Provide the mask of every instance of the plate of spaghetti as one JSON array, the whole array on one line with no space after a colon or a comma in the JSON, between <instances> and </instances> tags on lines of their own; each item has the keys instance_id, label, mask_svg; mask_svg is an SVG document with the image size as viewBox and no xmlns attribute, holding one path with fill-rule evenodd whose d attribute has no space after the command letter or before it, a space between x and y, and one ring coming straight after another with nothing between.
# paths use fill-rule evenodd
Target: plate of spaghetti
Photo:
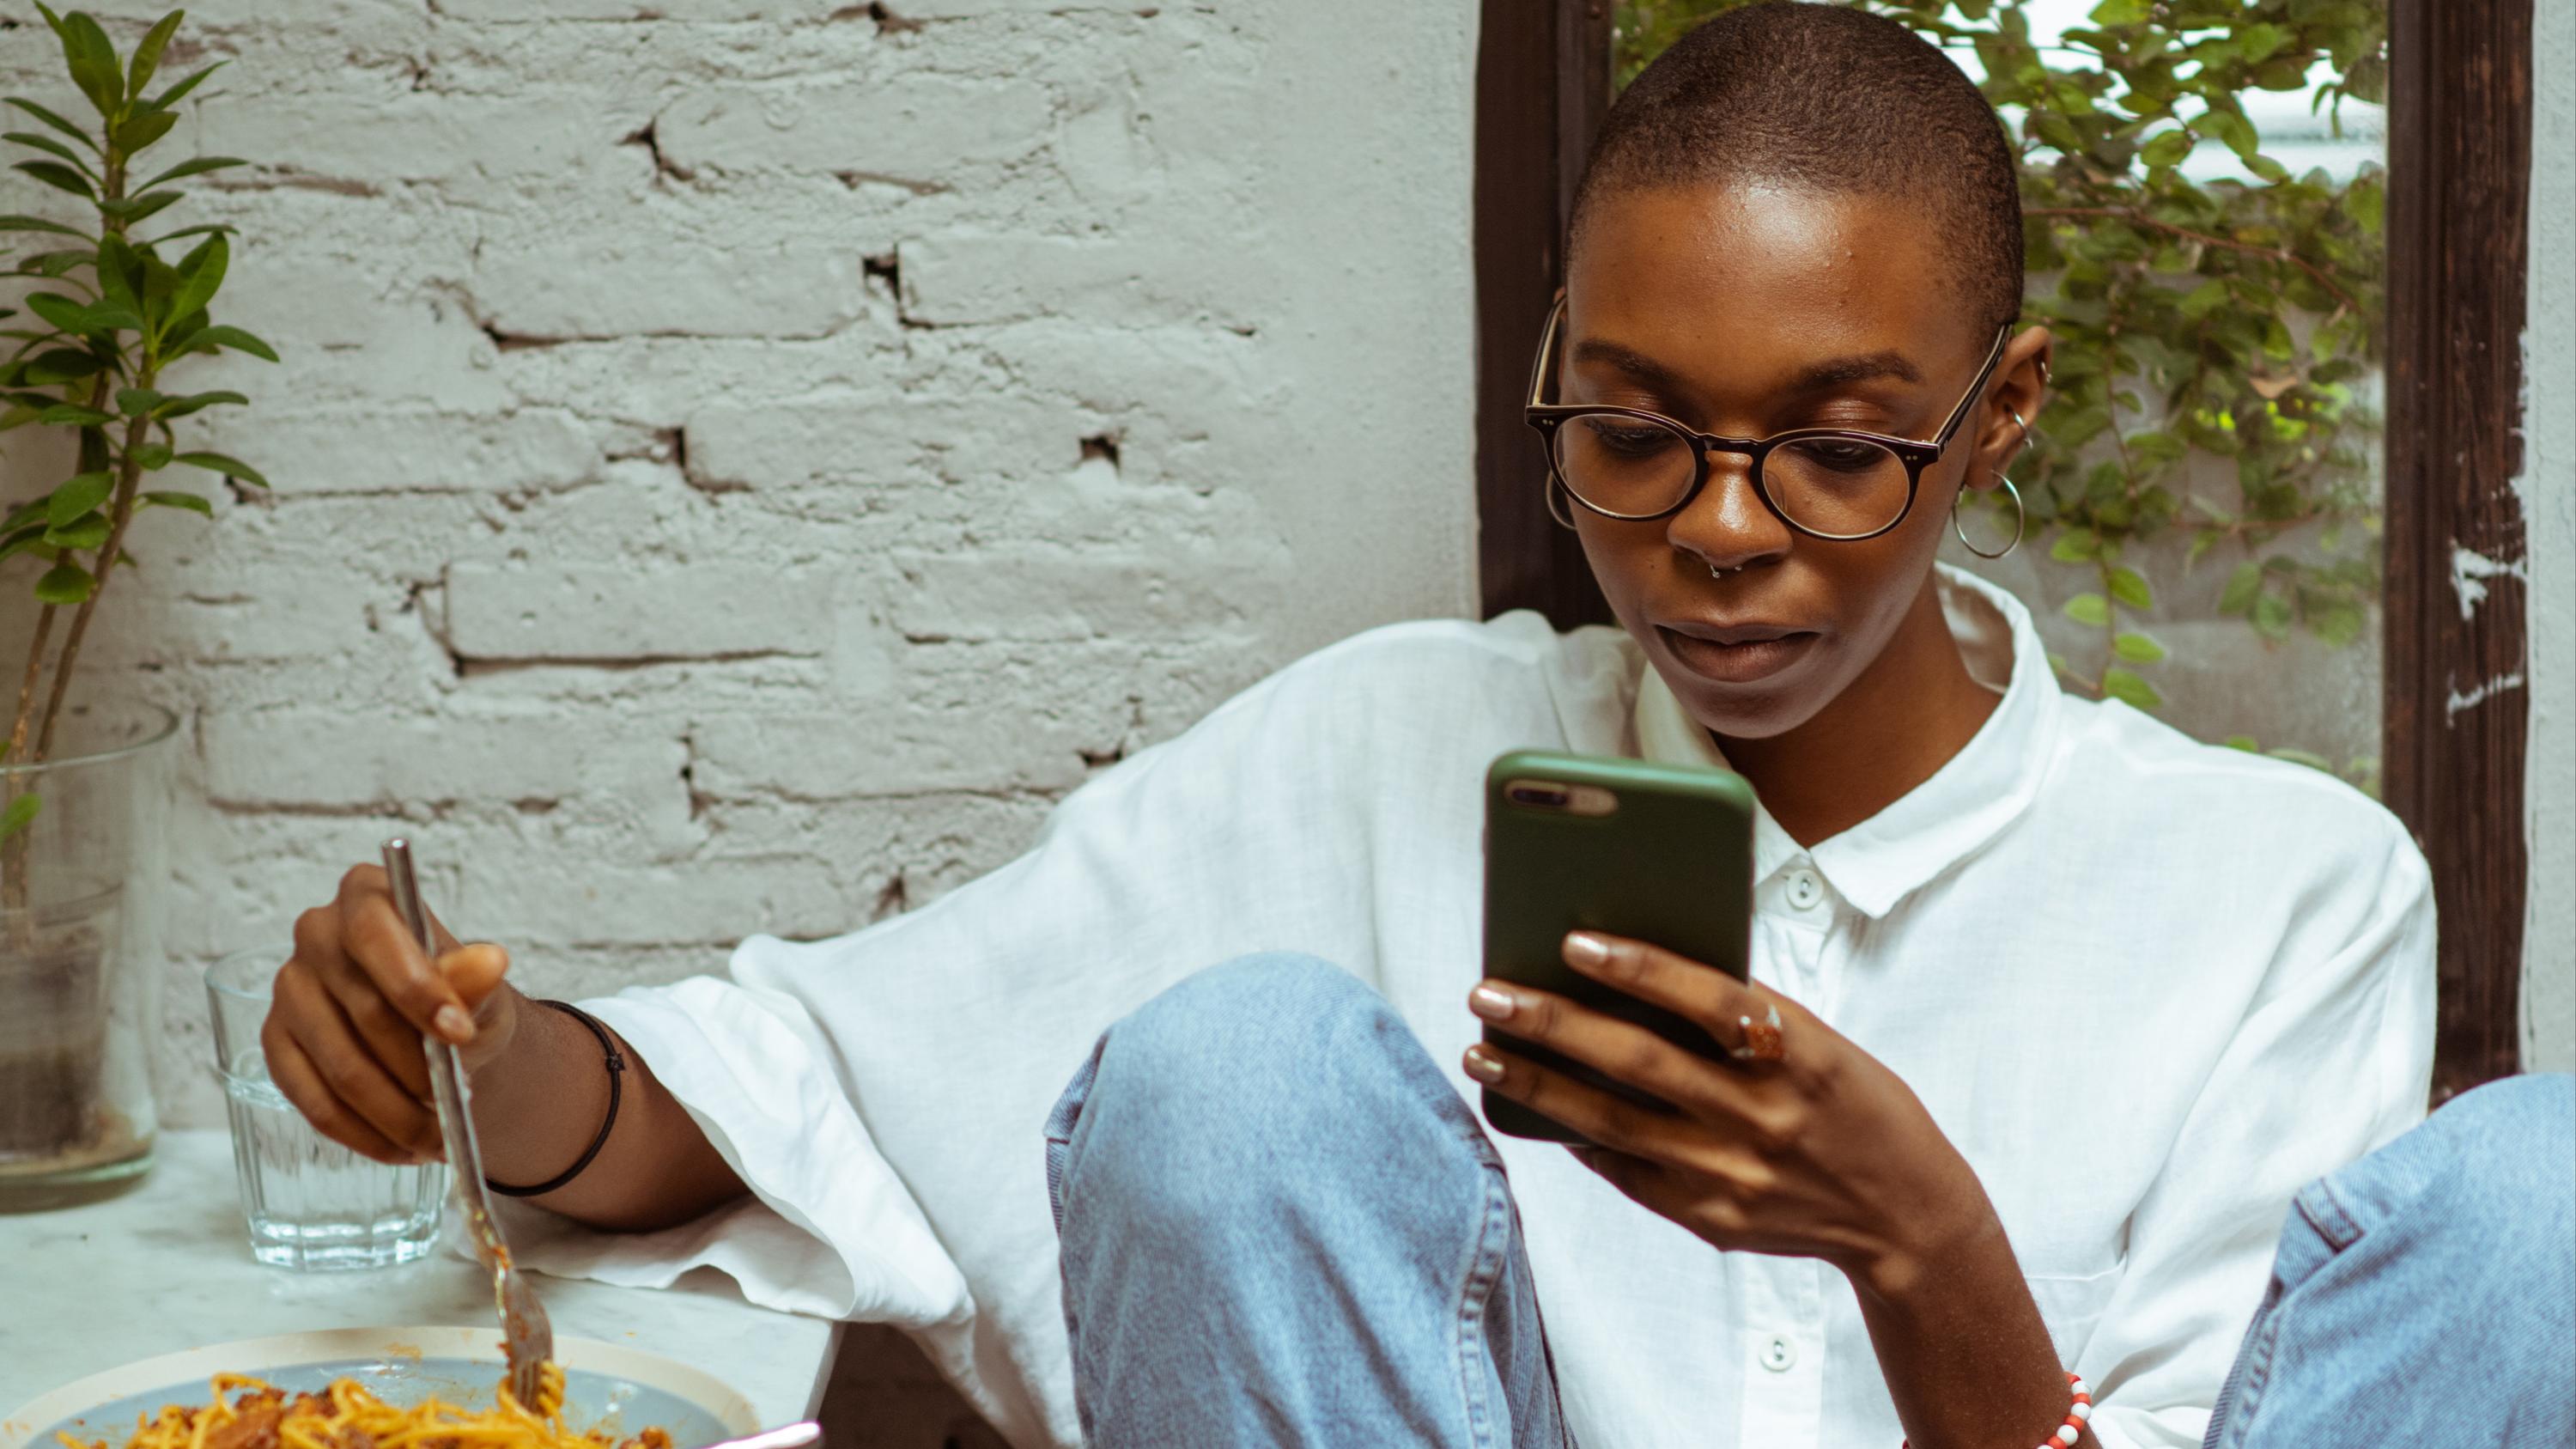
<instances>
[{"instance_id":1,"label":"plate of spaghetti","mask_svg":"<svg viewBox=\"0 0 2576 1449\"><path fill-rule=\"evenodd\" d=\"M584 1339L559 1338L540 1404L518 1405L501 1385L505 1369L494 1329L401 1327L301 1333L187 1350L90 1376L41 1397L0 1419L0 1449L694 1449L762 1428L743 1396L701 1371L657 1354Z\"/></svg>"}]
</instances>

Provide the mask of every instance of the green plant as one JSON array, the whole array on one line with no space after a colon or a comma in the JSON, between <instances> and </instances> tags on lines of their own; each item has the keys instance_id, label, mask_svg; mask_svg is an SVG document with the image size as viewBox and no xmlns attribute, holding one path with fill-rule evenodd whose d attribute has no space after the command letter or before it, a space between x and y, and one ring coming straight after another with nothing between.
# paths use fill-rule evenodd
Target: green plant
<instances>
[{"instance_id":1,"label":"green plant","mask_svg":"<svg viewBox=\"0 0 2576 1449\"><path fill-rule=\"evenodd\" d=\"M2102 632L2098 663L2056 662L2074 685L2153 710L2163 699L2148 673L2168 652L2139 622L2156 599L2140 552L2158 537L2185 537L2184 569L2220 549L2234 562L2218 606L2275 642L2300 629L2335 647L2361 636L2379 592L2378 513L2369 443L2379 424L2363 394L2382 351L2384 172L2374 163L2342 182L2317 169L2297 176L2269 156L2240 98L2249 91L2307 92L2320 61L2335 75L2311 100L2337 117L2344 97L2384 102L2388 42L2384 0L2103 0L2048 53L2033 45L2026 0L1846 0L1901 21L1938 45L1975 51L1988 100L2019 119L2010 134L2020 157L2030 284L2025 316L2058 336L2052 392L2019 475L2036 543L2091 584L2066 604L2069 616ZM1698 21L1752 0L1621 0L1616 19L1620 85ZM2194 183L2179 166L2200 141L2226 145L2255 180ZM2233 490L2194 487L2194 475L2230 470Z\"/></svg>"},{"instance_id":2,"label":"green plant","mask_svg":"<svg viewBox=\"0 0 2576 1449\"><path fill-rule=\"evenodd\" d=\"M0 215L0 230L56 243L19 259L6 275L33 280L21 304L33 325L0 330L17 344L0 370L0 432L35 424L76 430L76 462L69 476L0 516L0 564L24 554L36 564L34 635L21 671L0 764L43 762L53 747L83 643L118 564L133 564L124 544L134 515L148 506L212 513L203 495L142 487L147 475L184 464L264 487L258 471L220 452L181 451L172 423L210 407L247 402L238 392L164 393L165 370L189 356L232 350L275 362L275 350L249 332L212 322L207 311L226 277L230 226L199 224L143 239L134 230L184 198L168 183L246 163L235 158L200 155L135 182L138 159L174 128L178 105L223 63L205 66L153 95L146 92L185 12L169 12L122 59L99 23L81 11L62 16L40 3L76 88L98 114L94 132L29 99L10 97L5 103L44 129L6 133L5 141L37 154L13 167L32 180L80 199L90 212L77 224L34 215ZM0 801L0 841L32 824L41 802L29 792ZM188 237L197 242L173 262L162 253Z\"/></svg>"}]
</instances>

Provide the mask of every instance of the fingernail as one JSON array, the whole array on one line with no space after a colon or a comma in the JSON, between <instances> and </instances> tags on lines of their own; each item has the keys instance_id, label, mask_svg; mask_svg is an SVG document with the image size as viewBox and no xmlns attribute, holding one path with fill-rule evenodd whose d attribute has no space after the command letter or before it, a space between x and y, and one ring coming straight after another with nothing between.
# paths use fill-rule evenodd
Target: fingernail
<instances>
[{"instance_id":1,"label":"fingernail","mask_svg":"<svg viewBox=\"0 0 2576 1449\"><path fill-rule=\"evenodd\" d=\"M1468 1047L1463 1058L1463 1069L1472 1079L1489 1084L1498 1083L1506 1073L1502 1061L1480 1045Z\"/></svg>"},{"instance_id":2,"label":"fingernail","mask_svg":"<svg viewBox=\"0 0 2576 1449\"><path fill-rule=\"evenodd\" d=\"M461 1045L469 1043L477 1032L470 1014L458 1005L450 1004L440 1007L434 1018L434 1023L441 1034L454 1044Z\"/></svg>"},{"instance_id":3,"label":"fingernail","mask_svg":"<svg viewBox=\"0 0 2576 1449\"><path fill-rule=\"evenodd\" d=\"M1482 1019L1498 1022L1508 1020L1516 1010L1517 1002L1512 995L1495 987L1480 984L1471 991L1469 1001L1471 1011Z\"/></svg>"},{"instance_id":4,"label":"fingernail","mask_svg":"<svg viewBox=\"0 0 2576 1449\"><path fill-rule=\"evenodd\" d=\"M1609 955L1609 946L1603 939L1588 932L1571 932L1564 940L1563 953L1568 963L1577 966L1597 966L1605 962Z\"/></svg>"}]
</instances>

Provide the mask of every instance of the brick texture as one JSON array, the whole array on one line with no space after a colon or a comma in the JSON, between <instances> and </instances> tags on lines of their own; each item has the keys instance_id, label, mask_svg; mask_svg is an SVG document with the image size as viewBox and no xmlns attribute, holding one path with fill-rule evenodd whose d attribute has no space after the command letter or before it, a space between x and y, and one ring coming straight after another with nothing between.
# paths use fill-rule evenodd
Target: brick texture
<instances>
[{"instance_id":1,"label":"brick texture","mask_svg":"<svg viewBox=\"0 0 2576 1449\"><path fill-rule=\"evenodd\" d=\"M728 943L753 930L829 934L920 903L1015 854L1062 792L1296 655L1383 620L1472 611L1471 3L1313 0L1101 7L1017 1L275 0L195 9L168 65L232 62L165 145L258 163L200 181L173 220L241 228L220 315L278 343L283 365L197 360L186 381L250 392L255 408L198 419L190 440L254 459L277 484L265 495L178 471L219 516L148 515L93 642L88 692L143 695L179 712L159 1079L173 1124L216 1124L191 976L227 948L284 947L287 922L397 827L418 840L442 911L463 933L510 943L536 989L591 990L721 968ZM28 15L0 39L0 91L80 108ZM60 476L61 443L30 430L0 438L0 488L15 496ZM65 198L0 172L0 210L60 213ZM0 639L24 638L26 577L0 575ZM122 44L148 17L105 7Z\"/></svg>"}]
</instances>

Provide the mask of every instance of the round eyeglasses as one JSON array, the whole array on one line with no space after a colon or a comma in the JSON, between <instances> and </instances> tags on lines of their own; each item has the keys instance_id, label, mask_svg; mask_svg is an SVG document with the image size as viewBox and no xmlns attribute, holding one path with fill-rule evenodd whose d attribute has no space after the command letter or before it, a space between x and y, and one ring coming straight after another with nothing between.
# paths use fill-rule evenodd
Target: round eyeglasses
<instances>
[{"instance_id":1,"label":"round eyeglasses","mask_svg":"<svg viewBox=\"0 0 2576 1449\"><path fill-rule=\"evenodd\" d=\"M1561 296L1550 315L1534 367L1525 418L1546 445L1552 485L1597 515L1638 522L1666 517L1688 506L1708 480L1711 452L1746 456L1753 488L1768 509L1792 530L1832 542L1874 538L1897 527L1911 510L1923 469L1941 456L1996 368L2010 329L2001 327L1982 365L1933 440L1928 442L1845 429L1795 429L1753 441L1702 433L1657 412L1621 407L1543 403L1566 303Z\"/></svg>"}]
</instances>

